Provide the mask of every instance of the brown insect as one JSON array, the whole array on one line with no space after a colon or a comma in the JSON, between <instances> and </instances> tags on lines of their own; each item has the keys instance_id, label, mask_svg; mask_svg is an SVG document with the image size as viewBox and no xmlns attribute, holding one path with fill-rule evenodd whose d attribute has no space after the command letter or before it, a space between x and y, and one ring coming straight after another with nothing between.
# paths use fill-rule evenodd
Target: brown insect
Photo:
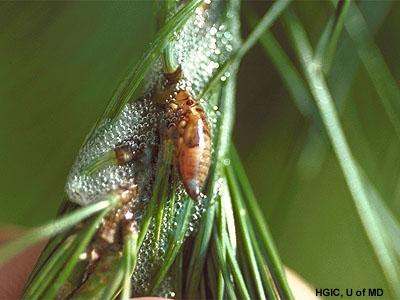
<instances>
[{"instance_id":1,"label":"brown insect","mask_svg":"<svg viewBox=\"0 0 400 300\"><path fill-rule=\"evenodd\" d=\"M170 124L168 130L169 135L174 140L176 152L178 168L181 180L187 192L192 199L197 199L206 182L208 175L211 162L211 138L209 126L204 111L195 99L194 100L187 90L179 90L173 100L169 103L168 108L176 117L176 121Z\"/></svg>"},{"instance_id":2,"label":"brown insect","mask_svg":"<svg viewBox=\"0 0 400 300\"><path fill-rule=\"evenodd\" d=\"M117 146L114 150L115 158L118 165L122 165L130 162L136 159L142 154L141 151L137 151L133 150L130 146L126 145L119 145L121 146Z\"/></svg>"}]
</instances>

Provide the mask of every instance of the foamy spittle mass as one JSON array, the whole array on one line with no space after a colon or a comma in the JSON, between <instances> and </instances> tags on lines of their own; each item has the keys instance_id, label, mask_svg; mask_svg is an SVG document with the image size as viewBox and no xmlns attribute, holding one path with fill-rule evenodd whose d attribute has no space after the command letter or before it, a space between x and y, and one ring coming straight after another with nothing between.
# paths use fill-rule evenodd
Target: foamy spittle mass
<instances>
[{"instance_id":1,"label":"foamy spittle mass","mask_svg":"<svg viewBox=\"0 0 400 300\"><path fill-rule=\"evenodd\" d=\"M134 184L138 186L138 196L133 201L145 204L150 200L157 164L154 159L154 149L159 149L161 143L160 132L160 127L167 122L165 115L151 95L155 89L162 89L163 79L161 60L155 64L146 81L147 87L143 96L127 104L120 115L114 120L104 120L81 149L69 175L65 189L71 202L84 206L100 200L107 194L117 189ZM182 69L184 77L177 85L177 89L186 89L199 101L206 113L212 133L220 116L217 105L209 99L197 99L199 95L220 66L228 59L239 44L239 32L236 11L226 8L228 1L212 1L207 9L199 7L180 31L175 33L172 43L172 52ZM164 217L159 247L154 249L154 223L152 223L138 254L137 265L132 279L133 293L138 294L145 293L148 288L149 277L164 259L168 235L176 226ZM119 145L128 145L135 150L141 150L142 154L139 158L123 165L110 164L92 173L84 171L95 161L104 156ZM204 211L203 201L199 200L195 204L187 235L196 230L197 223ZM184 190L181 183L177 182L178 188L174 204L167 202L165 210L174 205L178 213L184 202L188 200L188 196ZM159 296L174 297L174 292L165 281L160 289ZM141 213L134 213L140 224ZM156 261L148 258L158 257ZM168 99L157 99L163 101L168 101Z\"/></svg>"}]
</instances>

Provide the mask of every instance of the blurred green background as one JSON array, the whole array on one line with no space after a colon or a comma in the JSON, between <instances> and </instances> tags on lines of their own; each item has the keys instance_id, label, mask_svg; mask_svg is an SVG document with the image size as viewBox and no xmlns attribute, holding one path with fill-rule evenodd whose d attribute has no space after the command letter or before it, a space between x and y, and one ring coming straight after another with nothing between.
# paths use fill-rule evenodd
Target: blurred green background
<instances>
[{"instance_id":1,"label":"blurred green background","mask_svg":"<svg viewBox=\"0 0 400 300\"><path fill-rule=\"evenodd\" d=\"M155 32L154 9L151 1L123 2L30 2L0 3L0 194L0 223L28 226L36 225L53 218L61 202L65 178L84 138L104 108L110 96L128 69L139 59ZM386 288L382 274L361 225L339 166L331 148L319 133L310 141L309 136L311 121L301 115L274 66L261 47L257 46L246 56L241 65L238 81L237 114L234 138L249 176L267 219L284 262L317 287ZM342 103L341 119L349 142L355 156L396 215L400 215L400 144L386 115L368 75L360 62L354 45L345 31L339 42L338 52L328 81L335 100ZM393 2L361 2L360 6L367 19L370 29L397 83L400 79L400 42L398 35L400 28L400 4ZM333 10L328 2L298 2L294 5L314 45ZM273 32L291 56L292 54L284 27L279 23L273 26ZM244 6L263 13L271 3L259 1L247 1ZM353 72L343 71L347 64L354 64ZM243 33L248 32L248 27L243 19Z\"/></svg>"}]
</instances>

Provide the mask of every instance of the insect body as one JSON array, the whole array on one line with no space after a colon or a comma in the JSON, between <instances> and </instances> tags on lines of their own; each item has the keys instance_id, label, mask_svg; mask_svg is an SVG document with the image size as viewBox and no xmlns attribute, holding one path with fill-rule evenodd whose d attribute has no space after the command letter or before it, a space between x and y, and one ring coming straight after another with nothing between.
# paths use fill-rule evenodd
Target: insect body
<instances>
[{"instance_id":1,"label":"insect body","mask_svg":"<svg viewBox=\"0 0 400 300\"><path fill-rule=\"evenodd\" d=\"M177 158L178 168L182 182L187 192L192 199L197 199L207 179L211 162L211 138L210 131L204 110L201 107L191 96L186 90L179 90L174 98L169 104L169 110L176 116L174 122L170 124L168 131L170 136L174 139Z\"/></svg>"},{"instance_id":2,"label":"insect body","mask_svg":"<svg viewBox=\"0 0 400 300\"><path fill-rule=\"evenodd\" d=\"M122 165L130 162L136 159L142 154L141 151L137 151L133 150L130 146L126 145L121 145L115 148L114 149L114 153L116 161L118 165Z\"/></svg>"}]
</instances>

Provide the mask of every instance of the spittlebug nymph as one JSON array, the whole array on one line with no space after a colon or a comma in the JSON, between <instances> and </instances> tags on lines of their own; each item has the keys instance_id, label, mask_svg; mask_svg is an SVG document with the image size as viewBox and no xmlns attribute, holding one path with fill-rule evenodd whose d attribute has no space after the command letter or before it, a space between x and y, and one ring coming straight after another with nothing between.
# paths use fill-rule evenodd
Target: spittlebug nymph
<instances>
[{"instance_id":1,"label":"spittlebug nymph","mask_svg":"<svg viewBox=\"0 0 400 300\"><path fill-rule=\"evenodd\" d=\"M196 100L190 94L187 90L180 88L176 88L179 81L182 77L182 72L179 67L174 73L164 74L168 81L168 87L161 98L170 95L170 99L167 102L166 110L168 119L173 120L169 122L167 132L169 137L174 141L175 147L177 165L180 177L186 191L192 199L197 199L204 186L207 179L211 162L211 135L205 112Z\"/></svg>"},{"instance_id":2,"label":"spittlebug nymph","mask_svg":"<svg viewBox=\"0 0 400 300\"><path fill-rule=\"evenodd\" d=\"M179 173L183 184L190 197L197 199L204 186L207 179L211 162L211 138L209 126L204 111L198 103L186 90L181 90L177 92L174 100L169 105L170 109L174 108L177 113L177 117L176 121L170 129L175 143Z\"/></svg>"},{"instance_id":3,"label":"spittlebug nymph","mask_svg":"<svg viewBox=\"0 0 400 300\"><path fill-rule=\"evenodd\" d=\"M137 151L133 150L130 146L126 145L121 145L117 147L114 150L116 161L118 165L122 165L130 162L134 160L140 156L141 155L141 151Z\"/></svg>"}]
</instances>

